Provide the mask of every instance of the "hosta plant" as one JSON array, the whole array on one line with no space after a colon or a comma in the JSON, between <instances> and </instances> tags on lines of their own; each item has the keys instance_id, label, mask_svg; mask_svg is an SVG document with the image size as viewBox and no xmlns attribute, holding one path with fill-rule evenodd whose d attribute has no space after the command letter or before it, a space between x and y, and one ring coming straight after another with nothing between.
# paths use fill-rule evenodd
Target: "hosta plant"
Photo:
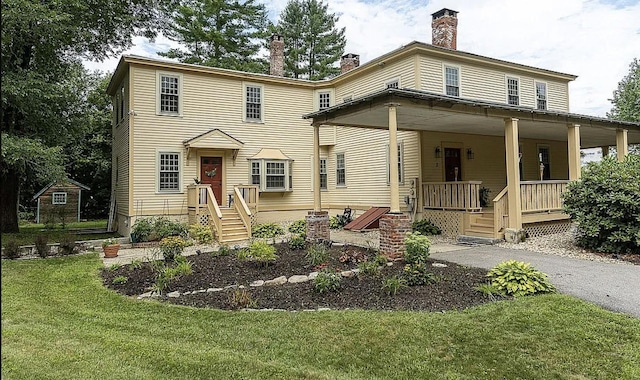
<instances>
[{"instance_id":1,"label":"hosta plant","mask_svg":"<svg viewBox=\"0 0 640 380\"><path fill-rule=\"evenodd\" d=\"M507 296L518 297L540 293L552 293L557 290L549 281L547 275L535 269L529 263L519 262L515 260L510 260L498 264L489 271L487 275L490 281L490 286L494 288L497 293Z\"/></svg>"},{"instance_id":2,"label":"hosta plant","mask_svg":"<svg viewBox=\"0 0 640 380\"><path fill-rule=\"evenodd\" d=\"M329 268L325 268L320 271L314 280L314 290L319 293L334 292L339 290L341 286L342 274Z\"/></svg>"},{"instance_id":3,"label":"hosta plant","mask_svg":"<svg viewBox=\"0 0 640 380\"><path fill-rule=\"evenodd\" d=\"M260 263L266 267L270 262L277 260L276 250L273 246L264 241L257 240L251 243L247 248L237 251L237 255L238 259L252 261Z\"/></svg>"}]
</instances>

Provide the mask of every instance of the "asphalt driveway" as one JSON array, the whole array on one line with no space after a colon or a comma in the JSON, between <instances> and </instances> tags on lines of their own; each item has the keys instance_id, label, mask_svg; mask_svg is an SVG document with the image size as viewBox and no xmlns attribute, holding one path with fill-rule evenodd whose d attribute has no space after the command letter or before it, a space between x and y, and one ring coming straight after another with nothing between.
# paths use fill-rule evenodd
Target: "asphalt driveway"
<instances>
[{"instance_id":1,"label":"asphalt driveway","mask_svg":"<svg viewBox=\"0 0 640 380\"><path fill-rule=\"evenodd\" d=\"M551 281L561 293L568 294L596 304L613 311L624 313L640 318L640 266L636 265L598 262L520 250L513 250L492 246L478 246L453 251L441 252L433 252L430 257L436 259L443 260L465 265L489 269L498 263L506 260L513 259L530 263L537 269L549 275Z\"/></svg>"}]
</instances>

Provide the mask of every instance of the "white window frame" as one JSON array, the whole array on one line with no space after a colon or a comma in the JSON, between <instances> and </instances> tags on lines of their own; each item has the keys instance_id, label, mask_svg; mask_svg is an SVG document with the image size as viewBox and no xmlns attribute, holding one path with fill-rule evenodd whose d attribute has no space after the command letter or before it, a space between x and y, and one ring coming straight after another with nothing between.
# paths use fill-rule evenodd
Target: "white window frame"
<instances>
[{"instance_id":1,"label":"white window frame","mask_svg":"<svg viewBox=\"0 0 640 380\"><path fill-rule=\"evenodd\" d=\"M320 157L320 189L323 190L327 190L328 188L328 171L327 169L328 161L326 157Z\"/></svg>"},{"instance_id":2,"label":"white window frame","mask_svg":"<svg viewBox=\"0 0 640 380\"><path fill-rule=\"evenodd\" d=\"M156 159L156 189L157 193L182 193L182 171L183 173L182 164L182 153L178 151L170 150L166 150L157 150ZM162 166L161 168L162 159L162 155L177 155L177 174L178 181L176 189L162 189L161 174Z\"/></svg>"},{"instance_id":3,"label":"white window frame","mask_svg":"<svg viewBox=\"0 0 640 380\"><path fill-rule=\"evenodd\" d=\"M461 75L462 71L460 66L456 65L448 64L443 64L443 93L448 96L457 97L461 97ZM447 69L453 69L457 70L457 87L456 85L458 94L456 95L452 95L448 93L447 88L449 86L447 83ZM453 87L455 86L450 86Z\"/></svg>"},{"instance_id":4,"label":"white window frame","mask_svg":"<svg viewBox=\"0 0 640 380\"><path fill-rule=\"evenodd\" d=\"M52 195L52 204L55 205L66 205L67 203L67 192L53 192ZM62 200L59 199L61 196Z\"/></svg>"},{"instance_id":5,"label":"white window frame","mask_svg":"<svg viewBox=\"0 0 640 380\"><path fill-rule=\"evenodd\" d=\"M521 102L520 79L519 77L511 76L506 76L505 78L506 96L506 101L507 105L520 106ZM510 81L515 81L516 85L516 95L512 95L510 92ZM515 96L517 101L515 104L510 102L510 97Z\"/></svg>"},{"instance_id":6,"label":"white window frame","mask_svg":"<svg viewBox=\"0 0 640 380\"><path fill-rule=\"evenodd\" d=\"M330 91L319 91L318 94L318 110L323 110L331 107L332 101L332 95Z\"/></svg>"},{"instance_id":7,"label":"white window frame","mask_svg":"<svg viewBox=\"0 0 640 380\"><path fill-rule=\"evenodd\" d=\"M315 90L314 93L314 110L318 111L321 110L320 105L320 98L321 94L328 94L329 98L329 107L335 106L335 92L333 88L324 88L326 89ZM325 107L324 109L329 108Z\"/></svg>"},{"instance_id":8,"label":"white window frame","mask_svg":"<svg viewBox=\"0 0 640 380\"><path fill-rule=\"evenodd\" d=\"M119 92L120 92L121 97L120 98L120 114L119 121L123 121L125 117L126 111L125 113L126 108L125 93L125 88L124 83L120 88Z\"/></svg>"},{"instance_id":9,"label":"white window frame","mask_svg":"<svg viewBox=\"0 0 640 380\"><path fill-rule=\"evenodd\" d=\"M336 153L336 187L346 187L346 156L344 152L340 152ZM339 182L340 176L340 171L342 171L343 182ZM340 161L339 156L342 156L342 166L340 166Z\"/></svg>"},{"instance_id":10,"label":"white window frame","mask_svg":"<svg viewBox=\"0 0 640 380\"><path fill-rule=\"evenodd\" d=\"M157 71L156 74L156 115L173 116L183 116L183 78L182 74L173 72ZM178 79L178 112L162 111L161 99L162 83L162 77L172 77Z\"/></svg>"},{"instance_id":11,"label":"white window frame","mask_svg":"<svg viewBox=\"0 0 640 380\"><path fill-rule=\"evenodd\" d=\"M260 192L288 192L292 191L292 160L262 159L249 160L249 183L253 184L258 186ZM269 163L275 163L284 165L284 187L268 187L267 177L271 176L275 176L275 174L267 174L267 168ZM256 175L259 180L259 183L255 183Z\"/></svg>"},{"instance_id":12,"label":"white window frame","mask_svg":"<svg viewBox=\"0 0 640 380\"><path fill-rule=\"evenodd\" d=\"M399 89L400 87L400 78L398 77L389 80L385 82L385 86L384 89L392 88Z\"/></svg>"},{"instance_id":13,"label":"white window frame","mask_svg":"<svg viewBox=\"0 0 640 380\"><path fill-rule=\"evenodd\" d=\"M398 141L398 168L399 184L403 186L405 178L404 171L404 141ZM386 157L387 185L391 184L390 183L390 154L389 143L386 146Z\"/></svg>"},{"instance_id":14,"label":"white window frame","mask_svg":"<svg viewBox=\"0 0 640 380\"><path fill-rule=\"evenodd\" d=\"M548 110L548 86L547 82L541 81L534 81L535 100L536 104L536 109L539 110ZM544 85L544 98L540 98L539 96L538 89L538 85ZM544 101L544 108L539 107L539 103L540 101Z\"/></svg>"},{"instance_id":15,"label":"white window frame","mask_svg":"<svg viewBox=\"0 0 640 380\"><path fill-rule=\"evenodd\" d=\"M243 97L242 121L250 123L264 123L264 112L265 96L264 85L256 83L246 82L243 85L242 99ZM260 91L260 108L259 106L260 118L251 118L247 117L247 104L248 106L247 92L248 88L258 88Z\"/></svg>"}]
</instances>

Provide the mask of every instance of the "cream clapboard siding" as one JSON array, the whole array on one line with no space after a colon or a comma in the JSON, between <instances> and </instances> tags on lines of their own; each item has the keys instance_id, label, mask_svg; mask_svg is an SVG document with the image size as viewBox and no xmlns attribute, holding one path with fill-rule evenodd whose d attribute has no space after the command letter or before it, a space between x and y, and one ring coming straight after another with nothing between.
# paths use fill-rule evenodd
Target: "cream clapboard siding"
<instances>
[{"instance_id":1,"label":"cream clapboard siding","mask_svg":"<svg viewBox=\"0 0 640 380\"><path fill-rule=\"evenodd\" d=\"M222 154L225 176L223 199L220 203L227 204L226 195L232 192L234 185L249 183L249 158L259 152L261 148L277 148L293 160L293 192L261 193L260 206L263 210L277 209L283 205L312 205L312 195L304 183L309 180L309 154L312 150L313 130L301 115L312 111L313 103L312 90L308 88L252 82L263 86L264 123L242 122L243 106L243 81L182 71L183 116L156 115L156 69L132 64L135 86L136 111L134 135L136 146L134 154L134 215L167 214L187 214L186 187L199 177L199 156ZM215 128L217 128L245 143L234 162L231 152L199 150L188 159L182 142ZM159 149L178 152L182 155L181 192L174 194L157 192L157 153Z\"/></svg>"},{"instance_id":2,"label":"cream clapboard siding","mask_svg":"<svg viewBox=\"0 0 640 380\"><path fill-rule=\"evenodd\" d=\"M112 188L115 192L115 197L117 208L116 213L120 215L129 215L129 187L130 183L129 162L130 149L129 142L129 134L130 128L129 124L130 116L128 112L129 108L129 95L130 91L129 84L129 75L126 75L118 88L124 84L125 90L125 98L124 117L121 121L116 113L116 107L114 107L113 114L113 126L112 133L113 137L112 158ZM116 104L115 97L113 97L113 104Z\"/></svg>"},{"instance_id":3,"label":"cream clapboard siding","mask_svg":"<svg viewBox=\"0 0 640 380\"><path fill-rule=\"evenodd\" d=\"M415 88L415 67L413 57L407 57L402 59L384 64L366 72L366 73L355 78L339 82L335 87L336 99L336 104L342 103L344 98L350 96L354 98L382 90L386 88L386 82L395 79L399 79L399 88Z\"/></svg>"},{"instance_id":4,"label":"cream clapboard siding","mask_svg":"<svg viewBox=\"0 0 640 380\"><path fill-rule=\"evenodd\" d=\"M444 81L444 65L459 67L460 79L460 94L462 98L482 100L507 104L506 76L514 77L519 79L520 105L526 107L536 108L536 99L534 81L547 82L548 110L569 111L568 104L568 83L558 80L553 80L548 77L535 77L515 70L511 71L497 70L487 66L471 65L461 60L443 60L420 54L420 66L421 90L445 94Z\"/></svg>"},{"instance_id":5,"label":"cream clapboard siding","mask_svg":"<svg viewBox=\"0 0 640 380\"><path fill-rule=\"evenodd\" d=\"M482 181L482 186L490 189L490 198L495 197L506 185L506 158L504 136L492 136L435 132L422 132L422 182L444 182L444 147L460 147L462 155L462 181ZM551 179L557 180L568 179L568 158L567 143L562 141L520 139L523 155L522 159L523 179L527 181L539 180L538 145L545 145L550 147ZM471 148L474 153L474 160L467 159L466 152L467 148ZM441 158L435 158L435 150L437 146L441 147Z\"/></svg>"}]
</instances>

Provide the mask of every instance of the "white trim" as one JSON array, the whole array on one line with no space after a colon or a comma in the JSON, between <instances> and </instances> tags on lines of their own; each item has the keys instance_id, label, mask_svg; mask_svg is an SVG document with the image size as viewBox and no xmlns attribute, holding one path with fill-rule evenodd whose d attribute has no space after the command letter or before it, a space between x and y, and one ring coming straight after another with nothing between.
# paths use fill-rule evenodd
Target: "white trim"
<instances>
[{"instance_id":1,"label":"white trim","mask_svg":"<svg viewBox=\"0 0 640 380\"><path fill-rule=\"evenodd\" d=\"M335 90L331 88L332 89L328 89L314 90L314 110L316 111L320 110L320 101L319 99L321 94L328 94L329 96L329 107L334 106L335 104Z\"/></svg>"},{"instance_id":2,"label":"white trim","mask_svg":"<svg viewBox=\"0 0 640 380\"><path fill-rule=\"evenodd\" d=\"M175 117L183 115L183 100L184 96L183 85L183 75L184 74L170 71L166 71L156 70L156 90L155 94L156 100L156 115L169 116L173 116ZM178 113L173 112L161 111L161 79L166 76L167 77L173 77L178 79Z\"/></svg>"},{"instance_id":3,"label":"white trim","mask_svg":"<svg viewBox=\"0 0 640 380\"><path fill-rule=\"evenodd\" d=\"M335 153L336 161L336 188L346 188L347 186L347 179L346 181L347 175L346 177L347 172L346 157L346 153L344 152L337 152ZM343 157L344 183L340 184L339 185L338 181L338 155L342 155Z\"/></svg>"},{"instance_id":4,"label":"white trim","mask_svg":"<svg viewBox=\"0 0 640 380\"><path fill-rule=\"evenodd\" d=\"M401 88L401 78L399 75L398 77L392 78L384 82L384 89L390 88L389 85L395 83L397 83L397 87L392 87L395 88Z\"/></svg>"},{"instance_id":5,"label":"white trim","mask_svg":"<svg viewBox=\"0 0 640 380\"><path fill-rule=\"evenodd\" d=\"M446 68L452 68L457 69L458 73L458 98L462 97L462 69L460 65L448 63L446 62L442 62L442 94L449 96L455 96L453 95L447 95L447 87Z\"/></svg>"},{"instance_id":6,"label":"white trim","mask_svg":"<svg viewBox=\"0 0 640 380\"><path fill-rule=\"evenodd\" d=\"M249 183L253 185L252 176L252 169L253 163L259 163L259 167L260 184L258 184L259 190L261 192L289 192L293 191L292 182L292 164L293 160L287 159L288 160L280 159L272 159L263 158L259 159L249 159ZM267 163L284 163L284 188L267 188Z\"/></svg>"},{"instance_id":7,"label":"white trim","mask_svg":"<svg viewBox=\"0 0 640 380\"><path fill-rule=\"evenodd\" d=\"M506 74L505 77L505 83L504 81L505 87L506 98L505 100L507 105L512 105L519 106L522 104L521 99L522 99L521 82L520 77ZM517 104L511 104L509 101L509 80L511 79L516 81L517 85L517 96L518 100Z\"/></svg>"},{"instance_id":8,"label":"white trim","mask_svg":"<svg viewBox=\"0 0 640 380\"><path fill-rule=\"evenodd\" d=\"M68 200L68 196L67 192L53 192L52 195L52 204L55 205L66 205ZM60 196L61 195L62 195L64 200L62 201L56 201L56 195Z\"/></svg>"},{"instance_id":9,"label":"white trim","mask_svg":"<svg viewBox=\"0 0 640 380\"><path fill-rule=\"evenodd\" d=\"M345 103L351 102L352 101L354 97L353 94L348 94L350 95L343 96L342 102Z\"/></svg>"},{"instance_id":10,"label":"white trim","mask_svg":"<svg viewBox=\"0 0 640 380\"><path fill-rule=\"evenodd\" d=\"M546 85L545 86L545 103L546 107L544 110L548 110L549 108L549 90L548 92L549 87L547 82L546 81L534 80L534 86L533 84L534 90L534 100L535 106L533 107L537 110L541 110L543 109L538 108L538 100L537 85L538 83Z\"/></svg>"},{"instance_id":11,"label":"white trim","mask_svg":"<svg viewBox=\"0 0 640 380\"><path fill-rule=\"evenodd\" d=\"M265 121L264 108L265 110L265 94L264 85L259 83L251 82L242 82L242 117L242 121L248 123L264 123ZM247 87L260 88L260 119L247 118Z\"/></svg>"},{"instance_id":12,"label":"white trim","mask_svg":"<svg viewBox=\"0 0 640 380\"><path fill-rule=\"evenodd\" d=\"M183 158L182 152L178 150L172 149L167 149L157 148L155 157L155 190L156 194L171 194L182 193ZM160 156L163 154L178 154L178 189L168 189L160 190Z\"/></svg>"}]
</instances>

